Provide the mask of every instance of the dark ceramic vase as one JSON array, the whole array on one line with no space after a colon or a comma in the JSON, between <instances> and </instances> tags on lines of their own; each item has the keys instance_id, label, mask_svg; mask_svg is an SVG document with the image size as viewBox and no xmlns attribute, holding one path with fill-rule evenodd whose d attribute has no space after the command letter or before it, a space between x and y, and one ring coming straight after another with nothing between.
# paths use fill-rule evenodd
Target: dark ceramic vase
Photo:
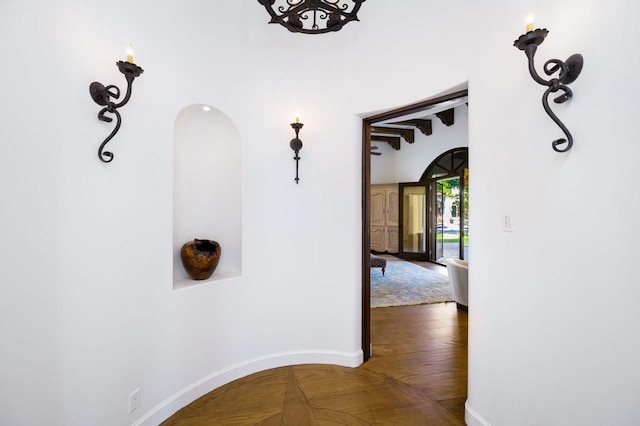
<instances>
[{"instance_id":1,"label":"dark ceramic vase","mask_svg":"<svg viewBox=\"0 0 640 426\"><path fill-rule=\"evenodd\" d=\"M204 280L209 278L215 270L218 264L221 254L221 247L216 241L196 239L184 244L181 249L181 258L184 268L192 279L197 280Z\"/></svg>"}]
</instances>

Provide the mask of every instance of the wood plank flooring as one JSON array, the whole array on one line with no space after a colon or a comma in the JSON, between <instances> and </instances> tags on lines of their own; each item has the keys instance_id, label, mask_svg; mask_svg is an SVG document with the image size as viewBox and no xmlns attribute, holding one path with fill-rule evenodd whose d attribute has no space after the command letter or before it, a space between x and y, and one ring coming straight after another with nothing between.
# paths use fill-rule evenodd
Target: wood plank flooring
<instances>
[{"instance_id":1,"label":"wood plank flooring","mask_svg":"<svg viewBox=\"0 0 640 426\"><path fill-rule=\"evenodd\" d=\"M258 373L235 381L215 390L182 409L164 422L164 426L237 425L275 426L280 425L464 425L464 403L466 399L467 367L467 313L456 309L455 303L379 308L372 309L372 329L373 357L356 369L326 365L303 365L278 368Z\"/></svg>"},{"instance_id":2,"label":"wood plank flooring","mask_svg":"<svg viewBox=\"0 0 640 426\"><path fill-rule=\"evenodd\" d=\"M446 266L438 264L433 262L423 261L411 260L407 260L410 262L417 265L427 269L429 269L435 272L437 272L443 275L448 276L448 274Z\"/></svg>"}]
</instances>

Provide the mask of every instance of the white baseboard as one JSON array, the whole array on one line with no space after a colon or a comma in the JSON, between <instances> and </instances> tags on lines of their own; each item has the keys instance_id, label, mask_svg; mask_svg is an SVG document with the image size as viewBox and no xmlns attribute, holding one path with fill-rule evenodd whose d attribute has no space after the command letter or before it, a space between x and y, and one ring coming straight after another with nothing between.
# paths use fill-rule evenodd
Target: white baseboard
<instances>
[{"instance_id":1,"label":"white baseboard","mask_svg":"<svg viewBox=\"0 0 640 426\"><path fill-rule=\"evenodd\" d=\"M470 405L468 399L465 403L465 421L468 426L491 426L489 422L488 422L473 409Z\"/></svg>"},{"instance_id":2,"label":"white baseboard","mask_svg":"<svg viewBox=\"0 0 640 426\"><path fill-rule=\"evenodd\" d=\"M363 363L363 351L358 351L353 353L339 352L290 352L270 355L256 358L239 363L213 373L193 383L171 396L138 419L132 426L156 426L182 408L204 395L219 387L238 379L262 371L279 367L304 364L330 364L354 368Z\"/></svg>"}]
</instances>

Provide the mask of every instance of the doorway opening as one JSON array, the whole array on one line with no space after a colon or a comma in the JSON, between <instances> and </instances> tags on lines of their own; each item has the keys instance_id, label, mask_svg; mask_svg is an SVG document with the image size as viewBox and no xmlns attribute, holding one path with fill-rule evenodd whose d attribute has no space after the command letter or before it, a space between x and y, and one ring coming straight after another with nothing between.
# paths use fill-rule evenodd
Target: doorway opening
<instances>
[{"instance_id":1,"label":"doorway opening","mask_svg":"<svg viewBox=\"0 0 640 426\"><path fill-rule=\"evenodd\" d=\"M437 263L443 263L445 258L463 258L460 255L461 240L460 235L460 218L458 213L460 208L459 178L447 178L443 179L439 179L435 182L436 194L436 209L435 248L433 258Z\"/></svg>"},{"instance_id":2,"label":"doorway opening","mask_svg":"<svg viewBox=\"0 0 640 426\"><path fill-rule=\"evenodd\" d=\"M413 144L412 135L399 132L401 126L412 126L425 134L431 134L431 122L422 118L429 115L437 116L445 126L453 125L453 107L467 102L468 90L464 89L418 103L363 119L362 168L362 225L362 348L365 362L371 355L371 280L370 275L372 242L371 227L371 155L380 156L381 149L372 150L372 139L378 142L388 143L392 149L398 150L401 143ZM406 254L416 256L434 255L436 247L436 229L431 221L432 229L430 234L428 217L435 211L435 190L429 190L428 184L437 185L436 179L428 179L424 176L415 184L402 184L403 193L399 197L408 196L407 208L399 211L398 217L403 229L397 229L399 243L406 239ZM464 200L464 193L455 208L455 212L461 223L465 223ZM444 256L444 245L446 240L443 227L441 242ZM461 241L465 242L464 233L459 233ZM391 133L387 127L397 126ZM455 176L441 175L441 179ZM443 210L442 221L446 219Z\"/></svg>"},{"instance_id":3,"label":"doorway opening","mask_svg":"<svg viewBox=\"0 0 640 426\"><path fill-rule=\"evenodd\" d=\"M463 186L461 177L439 179L435 181L436 195L436 216L435 239L435 248L431 260L443 265L446 258L468 260L469 235L468 218L468 186Z\"/></svg>"},{"instance_id":4,"label":"doorway opening","mask_svg":"<svg viewBox=\"0 0 640 426\"><path fill-rule=\"evenodd\" d=\"M399 243L399 257L404 259L426 261L444 264L447 258L468 260L469 235L468 216L469 209L468 172L468 148L461 147L452 149L440 155L427 167L418 183L400 183L400 233L402 237Z\"/></svg>"}]
</instances>

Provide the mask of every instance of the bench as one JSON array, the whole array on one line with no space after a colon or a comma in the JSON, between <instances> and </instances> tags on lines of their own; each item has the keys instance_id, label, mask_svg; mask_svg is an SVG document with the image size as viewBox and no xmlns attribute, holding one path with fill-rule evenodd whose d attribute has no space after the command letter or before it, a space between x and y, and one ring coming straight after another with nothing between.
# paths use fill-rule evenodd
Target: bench
<instances>
[{"instance_id":1,"label":"bench","mask_svg":"<svg viewBox=\"0 0 640 426\"><path fill-rule=\"evenodd\" d=\"M371 254L370 257L370 265L372 268L375 267L381 267L383 276L385 272L387 260L381 257Z\"/></svg>"}]
</instances>

